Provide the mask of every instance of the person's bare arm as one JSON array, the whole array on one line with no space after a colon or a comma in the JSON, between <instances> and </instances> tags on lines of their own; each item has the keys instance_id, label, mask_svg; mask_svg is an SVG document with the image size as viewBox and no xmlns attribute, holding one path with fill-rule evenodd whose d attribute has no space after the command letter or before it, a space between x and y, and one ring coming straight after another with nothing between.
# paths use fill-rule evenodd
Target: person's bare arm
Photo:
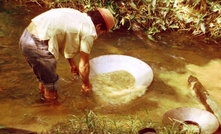
<instances>
[{"instance_id":1,"label":"person's bare arm","mask_svg":"<svg viewBox=\"0 0 221 134\"><path fill-rule=\"evenodd\" d=\"M71 73L74 75L79 75L79 71L78 66L73 58L68 58L68 61L71 67Z\"/></svg>"},{"instance_id":2,"label":"person's bare arm","mask_svg":"<svg viewBox=\"0 0 221 134\"><path fill-rule=\"evenodd\" d=\"M89 79L90 68L89 59L89 54L82 52L80 52L79 68L79 74L81 78L82 82L82 90L83 92L87 92L91 90L92 90L92 86Z\"/></svg>"}]
</instances>

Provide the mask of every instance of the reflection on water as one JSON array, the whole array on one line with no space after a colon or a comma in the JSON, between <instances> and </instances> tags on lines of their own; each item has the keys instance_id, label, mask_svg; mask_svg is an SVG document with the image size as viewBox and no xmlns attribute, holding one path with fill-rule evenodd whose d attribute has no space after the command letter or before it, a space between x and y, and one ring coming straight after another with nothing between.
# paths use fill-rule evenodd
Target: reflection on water
<instances>
[{"instance_id":1,"label":"reflection on water","mask_svg":"<svg viewBox=\"0 0 221 134\"><path fill-rule=\"evenodd\" d=\"M202 42L198 42L188 35L174 35L169 37L162 35L161 41L156 43L143 41L138 38L133 33L123 30L116 31L102 36L96 41L91 54L91 58L107 54L120 54L132 56L142 60L151 66L154 72L154 80L144 95L129 103L120 106L110 105L107 107L101 107L96 102L92 96L83 96L80 91L81 87L81 81L77 78L73 78L70 73L70 68L68 63L65 59L61 57L58 62L57 72L60 77L60 81L59 98L60 104L52 105L42 104L39 100L40 97L37 88L38 83L31 69L23 57L18 47L18 41L20 36L32 17L37 14L36 9L34 14L26 12L22 14L13 14L13 12L4 11L0 12L0 76L1 81L0 86L0 106L2 110L0 110L0 124L11 127L24 128L36 131L43 131L51 127L52 125L67 119L69 115L81 115L87 108L95 111L101 114L126 114L131 115L135 114L139 117L140 111L144 109L149 111L150 118L156 122L161 123L162 116L167 111L174 108L187 106L205 109L203 106L189 89L187 83L187 79L190 74L196 76L215 99L221 105L219 97L221 83L219 81L221 77L220 71L221 65L220 60L214 60L220 58L219 46Z\"/></svg>"},{"instance_id":2,"label":"reflection on water","mask_svg":"<svg viewBox=\"0 0 221 134\"><path fill-rule=\"evenodd\" d=\"M219 95L218 95L221 91L221 85L219 82L221 79L221 74L219 70L220 70L221 66L221 60L219 59L216 59L212 60L203 66L199 66L192 64L187 64L185 68L185 72L181 73L179 73L175 71L164 71L160 73L159 78L161 78L164 82L165 83L175 89L177 94L181 94L182 95L180 98L187 96L189 96L190 100L192 97L198 104L198 98L196 95L194 90L191 91L187 89L191 89L189 86L187 81L184 81L188 79L190 75L192 75L198 78L199 78L199 80L218 104L221 106L221 103ZM201 107L204 109L206 108Z\"/></svg>"}]
</instances>

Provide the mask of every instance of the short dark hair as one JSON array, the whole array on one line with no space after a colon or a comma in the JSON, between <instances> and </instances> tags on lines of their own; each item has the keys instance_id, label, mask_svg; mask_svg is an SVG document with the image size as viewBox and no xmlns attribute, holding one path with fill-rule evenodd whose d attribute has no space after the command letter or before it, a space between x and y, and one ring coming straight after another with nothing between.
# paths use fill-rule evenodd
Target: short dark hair
<instances>
[{"instance_id":1,"label":"short dark hair","mask_svg":"<svg viewBox=\"0 0 221 134\"><path fill-rule=\"evenodd\" d=\"M101 24L101 30L107 30L106 24L102 16L98 10L92 10L87 12L88 16L90 16L92 21L93 22L95 26L99 24Z\"/></svg>"},{"instance_id":2,"label":"short dark hair","mask_svg":"<svg viewBox=\"0 0 221 134\"><path fill-rule=\"evenodd\" d=\"M155 132L156 134L156 130L153 128L144 128L140 130L139 130L138 134L143 134L147 132Z\"/></svg>"}]
</instances>

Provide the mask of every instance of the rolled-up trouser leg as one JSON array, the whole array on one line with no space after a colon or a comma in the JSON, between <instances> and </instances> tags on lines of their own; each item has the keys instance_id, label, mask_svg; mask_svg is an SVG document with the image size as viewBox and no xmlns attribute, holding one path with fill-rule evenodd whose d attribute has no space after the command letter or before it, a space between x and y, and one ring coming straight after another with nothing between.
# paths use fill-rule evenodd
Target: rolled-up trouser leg
<instances>
[{"instance_id":1,"label":"rolled-up trouser leg","mask_svg":"<svg viewBox=\"0 0 221 134\"><path fill-rule=\"evenodd\" d=\"M58 86L58 80L59 78L57 74L56 73L56 64L57 62L54 56L48 50L48 41L42 41L40 40L36 37L25 30L24 31L20 39L19 45L22 50L23 54L26 58L31 67L32 67L35 74L40 82L42 82L45 88L52 91L55 90L57 90Z\"/></svg>"}]
</instances>

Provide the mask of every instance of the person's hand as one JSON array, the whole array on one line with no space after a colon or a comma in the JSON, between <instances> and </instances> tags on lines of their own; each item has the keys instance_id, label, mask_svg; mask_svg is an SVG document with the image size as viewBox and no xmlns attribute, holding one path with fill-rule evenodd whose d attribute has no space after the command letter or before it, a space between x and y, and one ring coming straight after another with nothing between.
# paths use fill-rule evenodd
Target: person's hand
<instances>
[{"instance_id":1,"label":"person's hand","mask_svg":"<svg viewBox=\"0 0 221 134\"><path fill-rule=\"evenodd\" d=\"M71 66L71 72L74 76L79 75L79 71L78 67L74 66Z\"/></svg>"},{"instance_id":2,"label":"person's hand","mask_svg":"<svg viewBox=\"0 0 221 134\"><path fill-rule=\"evenodd\" d=\"M88 84L82 84L82 87L81 92L86 93L87 93L91 91L92 91L92 84L90 83Z\"/></svg>"}]
</instances>

